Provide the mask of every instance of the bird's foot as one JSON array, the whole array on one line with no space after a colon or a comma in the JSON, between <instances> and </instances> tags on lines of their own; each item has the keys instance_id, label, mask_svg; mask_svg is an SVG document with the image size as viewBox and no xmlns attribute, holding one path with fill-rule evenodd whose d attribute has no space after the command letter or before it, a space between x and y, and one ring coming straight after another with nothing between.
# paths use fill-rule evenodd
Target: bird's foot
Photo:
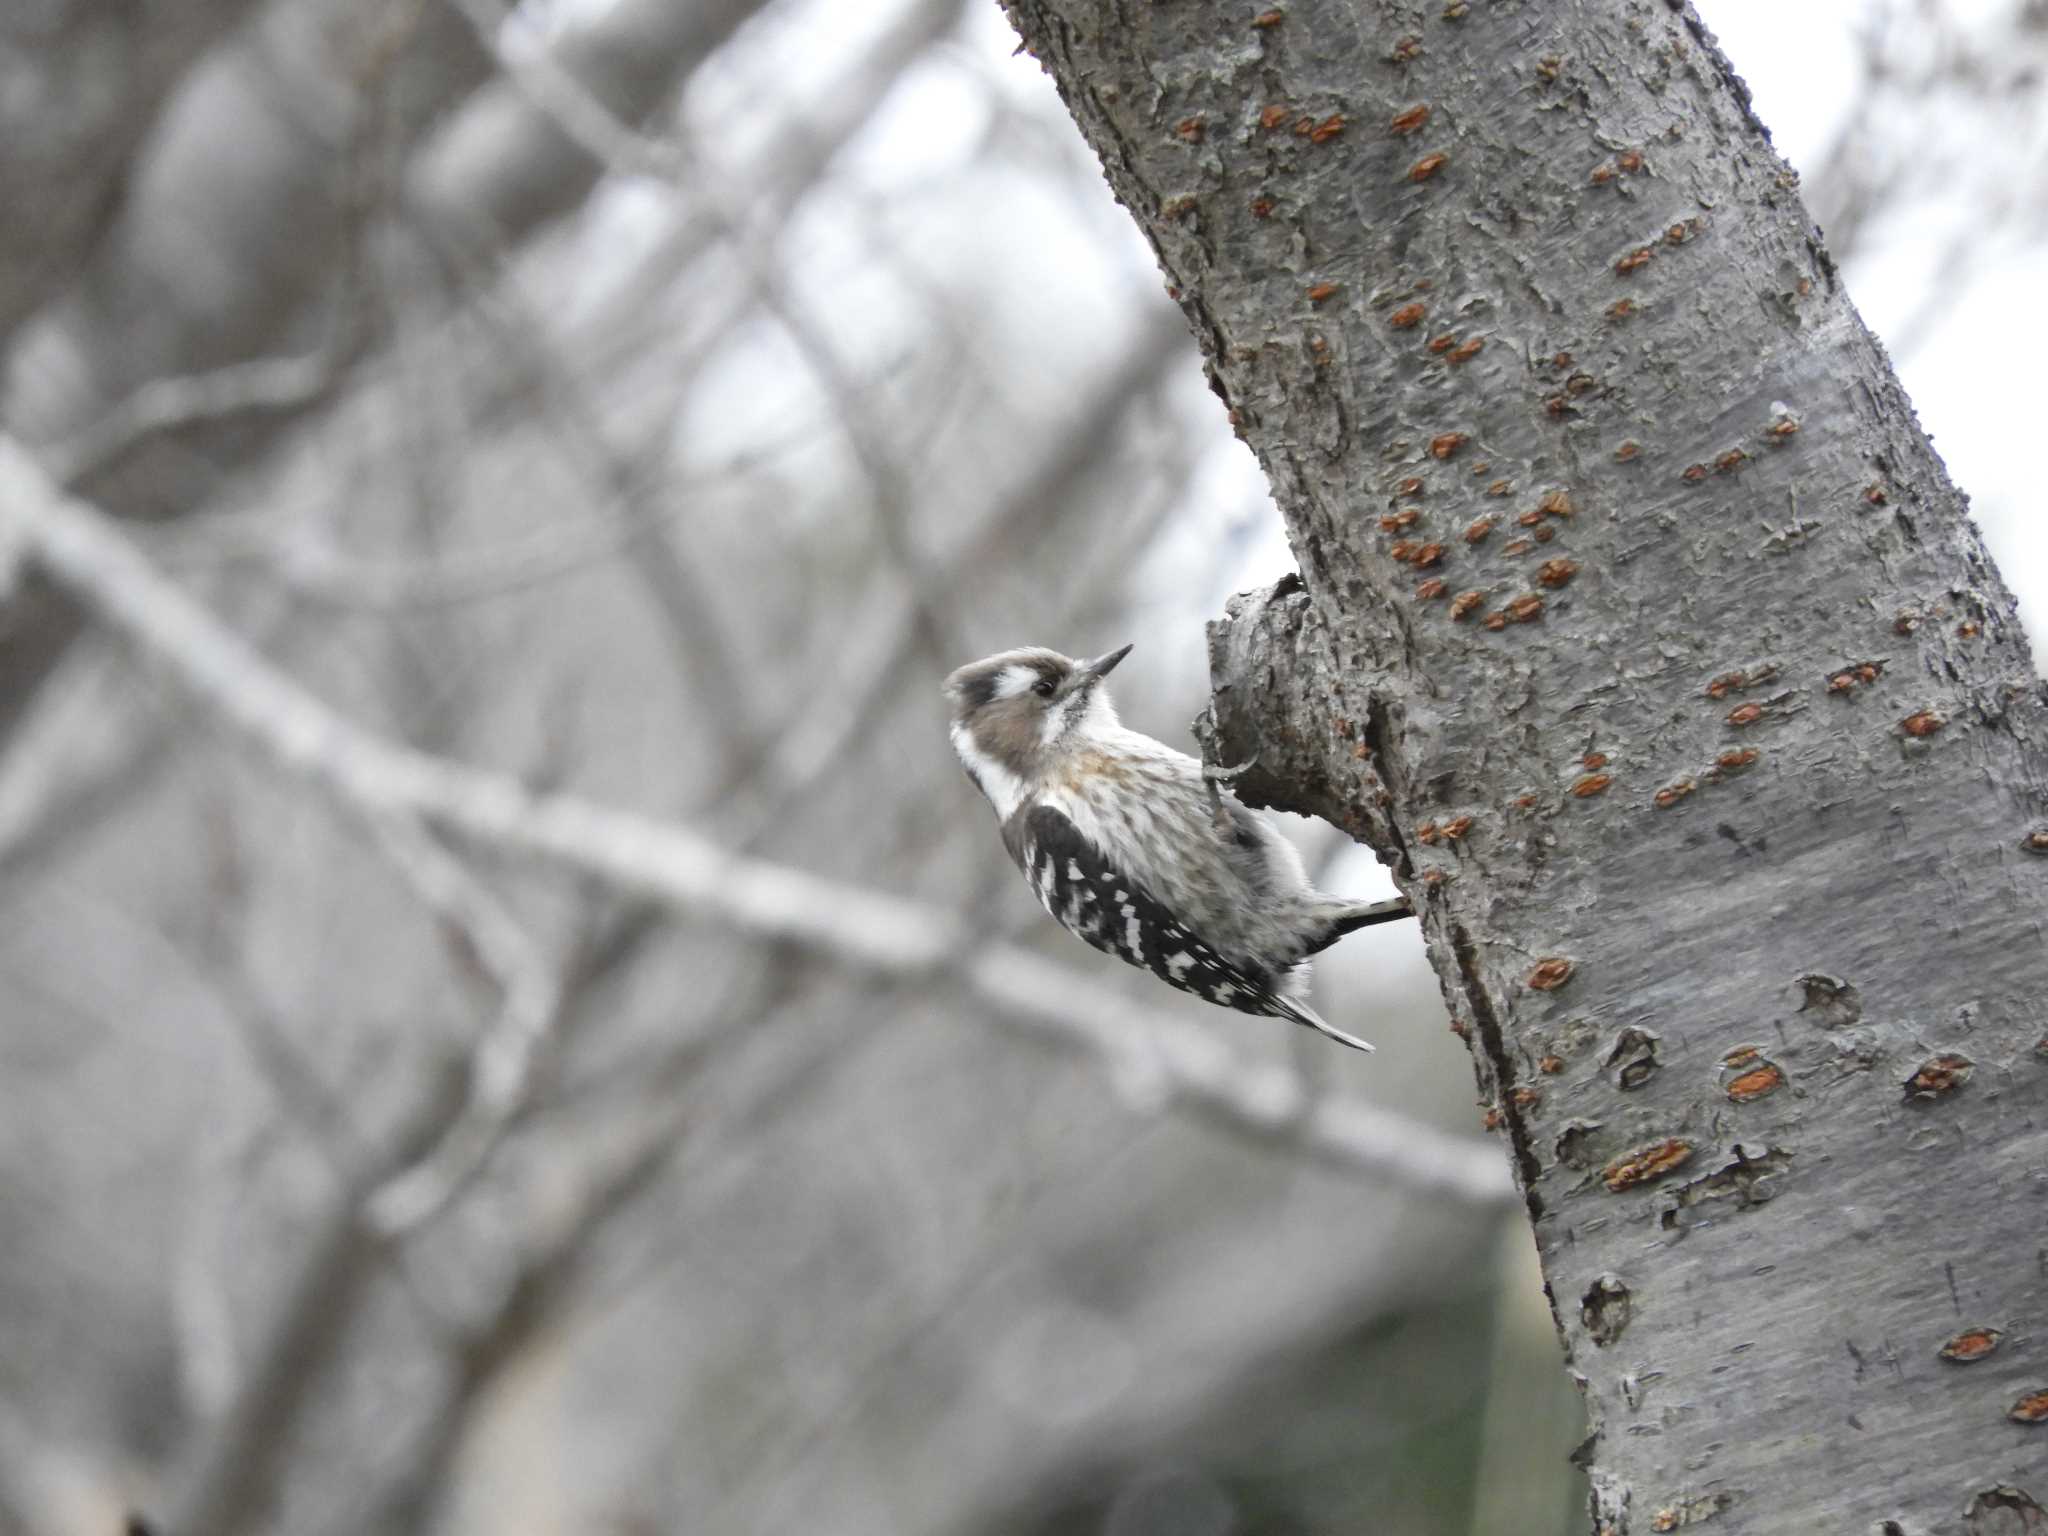
<instances>
[{"instance_id":1,"label":"bird's foot","mask_svg":"<svg viewBox=\"0 0 2048 1536\"><path fill-rule=\"evenodd\" d=\"M1236 766L1227 768L1217 765L1204 765L1202 771L1204 778L1212 784L1228 785L1233 783L1258 762L1258 753L1255 752L1252 756Z\"/></svg>"}]
</instances>

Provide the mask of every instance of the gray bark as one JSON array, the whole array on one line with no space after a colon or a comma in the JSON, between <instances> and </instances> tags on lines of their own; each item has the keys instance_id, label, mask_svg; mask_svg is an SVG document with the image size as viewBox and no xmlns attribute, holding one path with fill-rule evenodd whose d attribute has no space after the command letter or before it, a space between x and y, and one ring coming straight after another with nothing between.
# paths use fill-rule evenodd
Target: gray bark
<instances>
[{"instance_id":1,"label":"gray bark","mask_svg":"<svg viewBox=\"0 0 2048 1536\"><path fill-rule=\"evenodd\" d=\"M1564 1348L1589 1404L1593 1529L1953 1533L2040 1529L2047 1496L2047 1365L2030 1339L2048 1281L2039 1217L2048 1152L2042 694L2008 594L1733 72L1689 6L1638 0L1361 6L1296 0L1281 9L1004 0L1157 251L1238 429L1263 462L1287 520L1302 580L1238 603L1212 631L1214 755L1259 758L1246 797L1324 816L1373 846L1418 905L1433 962L1528 1203Z\"/></svg>"}]
</instances>

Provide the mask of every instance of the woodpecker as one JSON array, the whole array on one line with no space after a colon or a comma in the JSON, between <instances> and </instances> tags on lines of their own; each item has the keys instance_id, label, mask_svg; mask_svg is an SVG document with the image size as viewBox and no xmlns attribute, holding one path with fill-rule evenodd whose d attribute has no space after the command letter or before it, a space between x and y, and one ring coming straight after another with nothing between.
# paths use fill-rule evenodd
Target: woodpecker
<instances>
[{"instance_id":1,"label":"woodpecker","mask_svg":"<svg viewBox=\"0 0 2048 1536\"><path fill-rule=\"evenodd\" d=\"M997 811L1005 846L1049 914L1086 942L1214 1004L1303 1024L1358 1050L1373 1046L1328 1024L1303 1001L1309 958L1357 928L1412 915L1405 898L1364 904L1315 891L1296 850L1275 828L1222 789L1246 768L1219 770L1121 724L1104 681L1133 647L1128 645L1085 662L1039 647L1010 650L960 668L945 681L952 744L970 779Z\"/></svg>"}]
</instances>

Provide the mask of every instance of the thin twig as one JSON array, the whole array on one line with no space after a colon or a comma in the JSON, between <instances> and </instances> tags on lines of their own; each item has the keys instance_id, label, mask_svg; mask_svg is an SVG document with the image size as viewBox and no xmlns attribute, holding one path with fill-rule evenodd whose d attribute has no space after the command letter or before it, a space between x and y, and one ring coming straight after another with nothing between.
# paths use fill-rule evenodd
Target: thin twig
<instances>
[{"instance_id":1,"label":"thin twig","mask_svg":"<svg viewBox=\"0 0 2048 1536\"><path fill-rule=\"evenodd\" d=\"M407 881L430 909L461 935L500 993L499 1012L472 1049L465 1108L426 1155L384 1181L366 1202L365 1218L384 1239L410 1232L439 1212L483 1165L527 1099L533 1075L561 1001L557 975L495 893L411 816L374 817L380 843Z\"/></svg>"},{"instance_id":2,"label":"thin twig","mask_svg":"<svg viewBox=\"0 0 2048 1536\"><path fill-rule=\"evenodd\" d=\"M511 11L497 0L448 0L466 20L503 75L576 144L612 173L646 177L672 186L683 165L675 148L640 134L621 122L579 79L546 50L523 52L504 46L503 31Z\"/></svg>"},{"instance_id":3,"label":"thin twig","mask_svg":"<svg viewBox=\"0 0 2048 1536\"><path fill-rule=\"evenodd\" d=\"M731 249L757 304L780 327L835 408L834 417L865 483L879 547L896 568L919 646L940 666L947 665L957 627L939 605L943 585L931 580L926 559L910 538L907 511L914 490L865 385L844 362L831 340L783 278L773 236L758 234L747 206L726 192L723 178L696 163L685 145L649 138L621 121L586 86L544 54L525 55L504 45L502 31L507 12L496 0L449 0L470 22L508 80L575 142L615 175L647 177L672 186L684 169L693 169L692 194L702 214Z\"/></svg>"},{"instance_id":4,"label":"thin twig","mask_svg":"<svg viewBox=\"0 0 2048 1536\"><path fill-rule=\"evenodd\" d=\"M74 484L149 438L180 428L247 413L295 411L315 401L333 384L340 361L336 349L324 347L309 354L244 361L204 372L150 380L75 435L44 450L41 457L59 483Z\"/></svg>"},{"instance_id":5,"label":"thin twig","mask_svg":"<svg viewBox=\"0 0 2048 1536\"><path fill-rule=\"evenodd\" d=\"M175 725L152 699L115 684L120 658L97 647L75 651L64 659L63 686L43 693L24 717L9 751L0 756L0 884L18 892L29 889L30 875L131 799L174 758Z\"/></svg>"}]
</instances>

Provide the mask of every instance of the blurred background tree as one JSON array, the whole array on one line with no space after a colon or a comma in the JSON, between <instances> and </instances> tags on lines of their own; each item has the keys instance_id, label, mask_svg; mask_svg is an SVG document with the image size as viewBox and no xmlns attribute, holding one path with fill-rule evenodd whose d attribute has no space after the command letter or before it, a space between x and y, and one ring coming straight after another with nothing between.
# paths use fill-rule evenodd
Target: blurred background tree
<instances>
[{"instance_id":1,"label":"blurred background tree","mask_svg":"<svg viewBox=\"0 0 2048 1536\"><path fill-rule=\"evenodd\" d=\"M944 743L936 681L959 662L1012 643L1140 647L1117 675L1126 718L1170 740L1206 694L1201 620L1292 563L1252 463L1232 438L1157 274L1043 78L984 0L555 0L210 0L171 8L41 0L0 17L3 429L226 628L370 737L536 785L689 830L760 860L692 897L600 859L537 863L477 823L436 828L261 751L267 715L197 707L178 658L95 620L66 588L0 552L0 1532L112 1532L131 1505L230 1531L1565 1532L1585 1518L1567 1452L1583 1431L1521 1230L1414 934L1376 929L1324 959L1319 1006L1382 1043L1371 1060L1169 995L1061 938L1022 893ZM2047 12L2038 0L1757 8L1705 7L1795 162L1850 278L2025 600L2040 601L2022 508L2028 401L2000 370L2030 352L2018 285L2040 262ZM1060 987L1034 1012L993 979L934 962L898 922L967 954L1040 947ZM1328 828L1297 826L1330 887L1375 895L1376 870Z\"/></svg>"}]
</instances>

